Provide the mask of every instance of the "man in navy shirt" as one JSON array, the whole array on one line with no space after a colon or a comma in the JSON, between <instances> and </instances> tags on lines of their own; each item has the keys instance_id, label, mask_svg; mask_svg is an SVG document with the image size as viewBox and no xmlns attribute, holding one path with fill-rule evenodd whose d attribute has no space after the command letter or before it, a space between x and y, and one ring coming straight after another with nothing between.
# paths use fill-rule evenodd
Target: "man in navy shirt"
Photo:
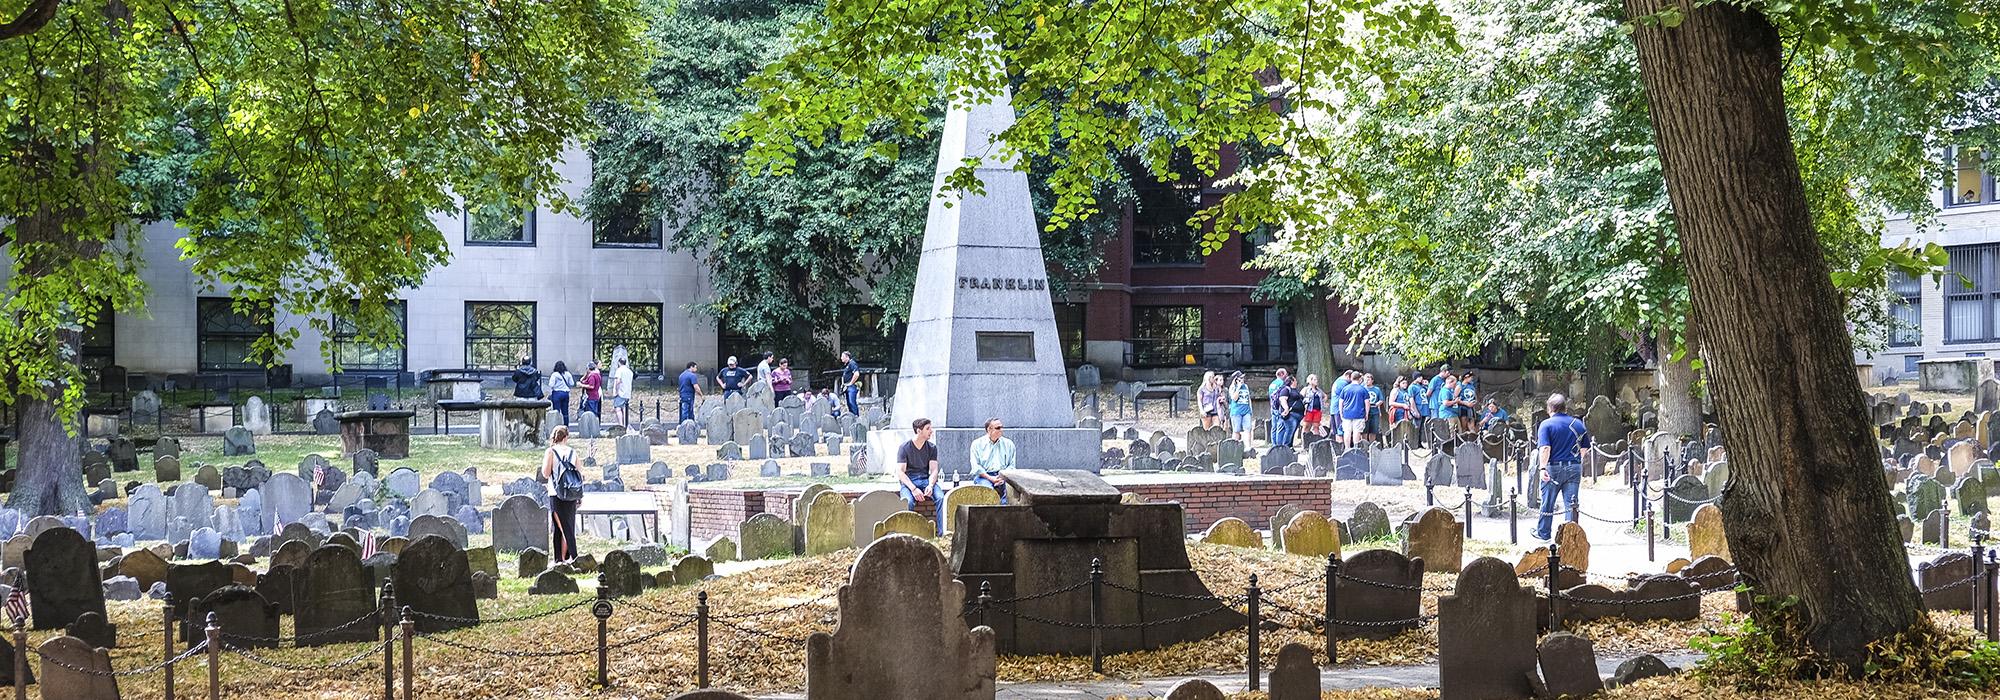
<instances>
[{"instance_id":1,"label":"man in navy shirt","mask_svg":"<svg viewBox=\"0 0 2000 700\"><path fill-rule=\"evenodd\" d=\"M858 364L849 351L843 351L840 358L844 364L841 377L842 390L846 397L846 404L849 415L859 416L858 403L858 394L861 374Z\"/></svg>"},{"instance_id":2,"label":"man in navy shirt","mask_svg":"<svg viewBox=\"0 0 2000 700\"><path fill-rule=\"evenodd\" d=\"M1541 478L1541 511L1534 535L1537 539L1548 540L1552 537L1552 517L1557 508L1555 499L1559 493L1562 497L1571 523L1578 521L1578 493L1581 471L1580 451L1591 446L1590 436L1584 423L1566 412L1566 398L1561 394L1552 394L1546 404L1550 417L1539 425L1537 441L1543 466Z\"/></svg>"},{"instance_id":3,"label":"man in navy shirt","mask_svg":"<svg viewBox=\"0 0 2000 700\"><path fill-rule=\"evenodd\" d=\"M697 362L689 361L683 373L678 376L679 398L679 417L682 422L694 419L694 405L701 393L699 386L700 376L698 372Z\"/></svg>"},{"instance_id":4,"label":"man in navy shirt","mask_svg":"<svg viewBox=\"0 0 2000 700\"><path fill-rule=\"evenodd\" d=\"M729 356L727 360L727 366L719 371L716 379L720 387L723 398L727 398L732 394L741 395L743 383L748 377L749 371L738 366L738 359L734 356Z\"/></svg>"}]
</instances>

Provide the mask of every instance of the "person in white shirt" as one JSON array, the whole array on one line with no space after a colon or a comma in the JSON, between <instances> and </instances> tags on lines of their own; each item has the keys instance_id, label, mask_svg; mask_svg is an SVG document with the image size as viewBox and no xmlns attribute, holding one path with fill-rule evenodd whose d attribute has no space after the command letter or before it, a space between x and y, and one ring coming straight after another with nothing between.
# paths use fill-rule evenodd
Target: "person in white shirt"
<instances>
[{"instance_id":1,"label":"person in white shirt","mask_svg":"<svg viewBox=\"0 0 2000 700\"><path fill-rule=\"evenodd\" d=\"M988 486L1000 492L1002 504L1007 503L1005 488L1006 478L1003 472L1016 466L1016 447L1010 439L1003 436L1004 425L999 418L990 418L985 424L986 435L981 438L975 438L970 448L970 458L973 469L973 479L976 484Z\"/></svg>"},{"instance_id":2,"label":"person in white shirt","mask_svg":"<svg viewBox=\"0 0 2000 700\"><path fill-rule=\"evenodd\" d=\"M613 396L613 406L620 411L620 422L630 426L629 409L629 404L633 396L633 388L634 374L630 367L627 359L621 358L617 361L618 365L613 374L612 386Z\"/></svg>"}]
</instances>

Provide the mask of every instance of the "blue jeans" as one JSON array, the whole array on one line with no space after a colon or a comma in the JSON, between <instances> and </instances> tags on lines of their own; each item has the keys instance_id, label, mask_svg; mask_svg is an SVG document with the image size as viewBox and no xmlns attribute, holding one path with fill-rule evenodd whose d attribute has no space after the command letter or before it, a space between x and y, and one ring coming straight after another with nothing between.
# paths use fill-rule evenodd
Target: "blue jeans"
<instances>
[{"instance_id":1,"label":"blue jeans","mask_svg":"<svg viewBox=\"0 0 2000 700\"><path fill-rule=\"evenodd\" d=\"M1275 429L1274 444L1285 445L1291 445L1298 432L1302 416L1295 414L1288 414L1275 420Z\"/></svg>"},{"instance_id":2,"label":"blue jeans","mask_svg":"<svg viewBox=\"0 0 2000 700\"><path fill-rule=\"evenodd\" d=\"M562 419L564 425L568 425L570 421L569 405L570 393L566 391L556 391L549 394L553 409L559 413Z\"/></svg>"},{"instance_id":3,"label":"blue jeans","mask_svg":"<svg viewBox=\"0 0 2000 700\"><path fill-rule=\"evenodd\" d=\"M859 386L850 386L845 389L847 409L850 415L859 416L858 401Z\"/></svg>"},{"instance_id":4,"label":"blue jeans","mask_svg":"<svg viewBox=\"0 0 2000 700\"><path fill-rule=\"evenodd\" d=\"M933 507L937 531L940 537L943 533L944 514L943 501L944 494L942 488L935 490L930 499ZM917 502L913 493L909 487L899 485L899 494L906 505L907 509L913 512L917 512ZM910 482L916 486L920 492L930 487L928 475L910 477Z\"/></svg>"},{"instance_id":5,"label":"blue jeans","mask_svg":"<svg viewBox=\"0 0 2000 700\"><path fill-rule=\"evenodd\" d=\"M1555 501L1559 493L1567 509L1567 518L1571 523L1579 520L1578 505L1578 493L1580 485L1581 467L1580 462L1567 462L1547 465L1550 480L1542 482L1540 515L1534 533L1536 538L1546 540L1551 537L1553 516L1557 508Z\"/></svg>"},{"instance_id":6,"label":"blue jeans","mask_svg":"<svg viewBox=\"0 0 2000 700\"><path fill-rule=\"evenodd\" d=\"M998 485L985 474L974 474L974 481L975 484L994 488L1000 495L1000 503L1004 505L1008 503L1005 489Z\"/></svg>"},{"instance_id":7,"label":"blue jeans","mask_svg":"<svg viewBox=\"0 0 2000 700\"><path fill-rule=\"evenodd\" d=\"M681 395L679 403L679 421L689 421L694 419L694 398L690 395Z\"/></svg>"}]
</instances>

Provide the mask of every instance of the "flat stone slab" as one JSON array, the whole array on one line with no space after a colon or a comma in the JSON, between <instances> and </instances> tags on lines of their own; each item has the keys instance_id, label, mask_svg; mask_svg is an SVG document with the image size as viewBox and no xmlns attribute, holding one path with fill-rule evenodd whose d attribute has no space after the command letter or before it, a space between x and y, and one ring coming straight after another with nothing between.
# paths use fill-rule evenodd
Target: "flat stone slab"
<instances>
[{"instance_id":1,"label":"flat stone slab","mask_svg":"<svg viewBox=\"0 0 2000 700\"><path fill-rule=\"evenodd\" d=\"M1117 504L1122 493L1095 473L1079 470L1032 470L1018 469L1009 471L1008 481L1021 496L1020 505L1047 505Z\"/></svg>"}]
</instances>

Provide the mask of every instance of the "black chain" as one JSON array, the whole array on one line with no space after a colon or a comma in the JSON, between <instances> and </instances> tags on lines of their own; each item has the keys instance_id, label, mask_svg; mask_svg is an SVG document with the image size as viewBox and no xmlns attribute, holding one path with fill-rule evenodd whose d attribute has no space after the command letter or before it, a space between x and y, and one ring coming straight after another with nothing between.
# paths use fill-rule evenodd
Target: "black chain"
<instances>
[{"instance_id":1,"label":"black chain","mask_svg":"<svg viewBox=\"0 0 2000 700\"><path fill-rule=\"evenodd\" d=\"M370 611L361 617L334 627L292 636L264 637L224 632L222 637L243 641L281 645L288 642L295 646L301 641L323 638L352 628L365 623L377 622L379 613L375 611Z\"/></svg>"},{"instance_id":2,"label":"black chain","mask_svg":"<svg viewBox=\"0 0 2000 700\"><path fill-rule=\"evenodd\" d=\"M780 636L769 632L736 624L728 621L714 620L724 627L733 630L739 634L754 637L758 637L786 644L801 644L805 643L805 638L793 638Z\"/></svg>"},{"instance_id":3,"label":"black chain","mask_svg":"<svg viewBox=\"0 0 2000 700\"><path fill-rule=\"evenodd\" d=\"M457 623L490 624L508 623L538 619L551 616L589 605L597 600L593 595L562 606L538 612L498 618L465 618L411 610L413 616L434 620Z\"/></svg>"},{"instance_id":4,"label":"black chain","mask_svg":"<svg viewBox=\"0 0 2000 700\"><path fill-rule=\"evenodd\" d=\"M1146 591L1125 586L1106 579L1105 585L1114 589L1143 596L1163 599L1197 601L1211 601L1219 603L1228 604L1230 600L1210 594L1174 594L1152 591Z\"/></svg>"},{"instance_id":5,"label":"black chain","mask_svg":"<svg viewBox=\"0 0 2000 700\"><path fill-rule=\"evenodd\" d=\"M307 672L333 670L374 658L379 653L387 649L400 635L393 635L381 642L372 644L353 655L339 660L322 664L292 664L265 658L247 649L224 643L223 649L261 665L290 672Z\"/></svg>"},{"instance_id":6,"label":"black chain","mask_svg":"<svg viewBox=\"0 0 2000 700\"><path fill-rule=\"evenodd\" d=\"M1419 628L1435 620L1438 616L1432 615L1422 615L1418 617L1400 620L1386 621L1365 621L1333 620L1333 624L1343 627L1415 627Z\"/></svg>"},{"instance_id":7,"label":"black chain","mask_svg":"<svg viewBox=\"0 0 2000 700\"><path fill-rule=\"evenodd\" d=\"M198 653L206 650L208 642L204 640L174 657L152 665L120 671L105 671L75 666L61 659L43 652L39 648L31 650L40 656L45 663L51 663L73 672L94 677L125 677L149 674L160 671L171 665L177 664L194 656Z\"/></svg>"}]
</instances>

